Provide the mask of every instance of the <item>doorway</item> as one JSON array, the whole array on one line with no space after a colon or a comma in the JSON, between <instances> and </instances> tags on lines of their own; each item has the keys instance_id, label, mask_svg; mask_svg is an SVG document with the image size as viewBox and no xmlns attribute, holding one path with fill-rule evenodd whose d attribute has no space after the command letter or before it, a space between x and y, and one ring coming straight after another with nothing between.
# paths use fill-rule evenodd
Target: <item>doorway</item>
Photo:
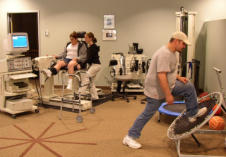
<instances>
[{"instance_id":1,"label":"doorway","mask_svg":"<svg viewBox=\"0 0 226 157\"><path fill-rule=\"evenodd\" d=\"M25 51L25 56L31 57L31 59L36 58L34 57L39 57L39 17L38 19L39 15L38 12L19 12L15 13L9 13L7 14L8 20L8 33L20 32L24 32L28 33L29 45L30 49L26 52Z\"/></svg>"}]
</instances>

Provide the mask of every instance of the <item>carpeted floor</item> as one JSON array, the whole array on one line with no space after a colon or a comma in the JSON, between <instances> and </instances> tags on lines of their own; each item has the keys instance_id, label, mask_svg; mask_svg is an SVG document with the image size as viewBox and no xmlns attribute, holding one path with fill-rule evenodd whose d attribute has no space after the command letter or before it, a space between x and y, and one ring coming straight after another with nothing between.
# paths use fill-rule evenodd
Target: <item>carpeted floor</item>
<instances>
[{"instance_id":1,"label":"carpeted floor","mask_svg":"<svg viewBox=\"0 0 226 157\"><path fill-rule=\"evenodd\" d=\"M166 133L169 125L174 118L162 115L160 124L157 120L157 113L145 127L139 140L143 145L142 149L136 150L127 147L122 144L122 140L125 135L137 116L141 113L145 106L145 104L141 104L140 101L145 96L139 96L137 100L132 100L128 103L122 100L110 101L104 103L104 104L96 106L96 114L91 114L87 111L82 113L84 119L84 123L77 123L75 119L77 113L63 111L63 119L59 121L59 110L48 108L40 108L40 113L31 113L18 116L17 119L12 119L8 114L2 113L0 115L0 157L176 157L177 155L174 141L168 140ZM182 141L182 153L213 155L226 155L226 151L224 148L224 140L225 136L221 135L196 135L202 145L199 149L192 138L188 138Z\"/></svg>"}]
</instances>

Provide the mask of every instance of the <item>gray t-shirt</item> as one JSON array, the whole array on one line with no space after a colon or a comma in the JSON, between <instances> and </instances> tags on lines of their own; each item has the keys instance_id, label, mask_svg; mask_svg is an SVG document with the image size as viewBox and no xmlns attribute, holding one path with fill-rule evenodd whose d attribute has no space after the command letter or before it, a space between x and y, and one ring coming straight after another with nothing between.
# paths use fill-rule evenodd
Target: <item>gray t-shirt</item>
<instances>
[{"instance_id":1,"label":"gray t-shirt","mask_svg":"<svg viewBox=\"0 0 226 157\"><path fill-rule=\"evenodd\" d=\"M163 46L155 52L152 58L151 63L149 67L148 72L145 79L145 83L144 94L149 97L152 98L157 99L161 99L165 98L164 92L163 91L160 85L159 80L157 74L159 72L167 72L167 77L169 85L171 92L175 85L177 73L177 60L176 53L172 52L165 46Z\"/></svg>"}]
</instances>

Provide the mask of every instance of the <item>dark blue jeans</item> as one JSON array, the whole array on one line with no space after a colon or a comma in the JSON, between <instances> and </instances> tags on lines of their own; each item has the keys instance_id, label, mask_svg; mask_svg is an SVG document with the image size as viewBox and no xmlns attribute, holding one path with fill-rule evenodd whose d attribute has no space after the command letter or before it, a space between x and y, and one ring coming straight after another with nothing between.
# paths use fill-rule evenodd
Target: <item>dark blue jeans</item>
<instances>
[{"instance_id":1,"label":"dark blue jeans","mask_svg":"<svg viewBox=\"0 0 226 157\"><path fill-rule=\"evenodd\" d=\"M160 99L160 100L147 97L147 103L145 108L143 112L138 116L133 125L128 132L128 135L133 138L139 138L141 134L141 132L146 123L149 121L158 109L165 100L166 99ZM198 106L197 100L197 96L196 91L193 85L189 82L185 84L177 80L174 88L172 91L172 95L175 96L184 96L185 101L186 105L186 113L188 116L192 116L196 114L197 112L197 104Z\"/></svg>"}]
</instances>

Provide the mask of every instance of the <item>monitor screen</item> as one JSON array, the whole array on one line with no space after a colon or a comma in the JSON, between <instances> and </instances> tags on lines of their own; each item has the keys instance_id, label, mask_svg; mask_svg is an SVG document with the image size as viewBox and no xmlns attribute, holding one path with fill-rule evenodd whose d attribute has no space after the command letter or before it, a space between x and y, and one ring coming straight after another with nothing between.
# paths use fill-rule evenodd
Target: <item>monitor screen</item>
<instances>
[{"instance_id":1,"label":"monitor screen","mask_svg":"<svg viewBox=\"0 0 226 157\"><path fill-rule=\"evenodd\" d=\"M12 36L13 48L24 48L28 47L28 45L27 36L25 35L14 35Z\"/></svg>"},{"instance_id":2,"label":"monitor screen","mask_svg":"<svg viewBox=\"0 0 226 157\"><path fill-rule=\"evenodd\" d=\"M5 41L4 45L6 54L13 55L18 55L28 51L29 49L29 42L28 33L24 32L12 32L14 33L9 33L7 39Z\"/></svg>"}]
</instances>

